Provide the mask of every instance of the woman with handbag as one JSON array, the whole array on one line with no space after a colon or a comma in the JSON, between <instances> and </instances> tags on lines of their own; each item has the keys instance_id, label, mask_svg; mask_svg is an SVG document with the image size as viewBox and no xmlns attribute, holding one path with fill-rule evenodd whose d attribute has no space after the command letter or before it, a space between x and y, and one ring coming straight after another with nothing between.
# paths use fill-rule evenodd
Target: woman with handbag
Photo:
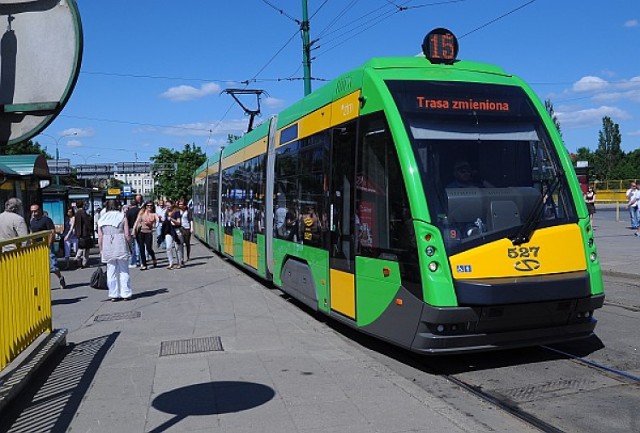
<instances>
[{"instance_id":1,"label":"woman with handbag","mask_svg":"<svg viewBox=\"0 0 640 433\"><path fill-rule=\"evenodd\" d=\"M192 216L190 211L185 200L181 199L178 204L180 212L180 218L181 224L178 229L180 233L181 237L181 243L179 247L182 251L183 260L181 264L183 265L190 259L191 249L190 242L192 230ZM185 257L184 248L186 248L186 255Z\"/></svg>"},{"instance_id":2,"label":"woman with handbag","mask_svg":"<svg viewBox=\"0 0 640 433\"><path fill-rule=\"evenodd\" d=\"M165 204L167 209L166 216L162 229L162 234L165 240L166 244L167 255L169 263L166 269L180 269L182 261L182 249L177 247L181 242L181 237L178 230L181 224L180 217L180 212L177 206L175 206L173 200L165 200Z\"/></svg>"},{"instance_id":3,"label":"woman with handbag","mask_svg":"<svg viewBox=\"0 0 640 433\"><path fill-rule=\"evenodd\" d=\"M109 298L113 301L122 300L129 300L132 296L128 263L130 254L129 249L130 234L125 215L121 212L115 200L107 200L105 208L106 212L101 217L98 223L98 240L102 262L106 263L107 273L107 284L109 292Z\"/></svg>"},{"instance_id":4,"label":"woman with handbag","mask_svg":"<svg viewBox=\"0 0 640 433\"><path fill-rule=\"evenodd\" d=\"M155 253L153 249L153 239L156 226L158 222L158 216L155 212L155 204L151 201L147 201L140 211L134 225L134 233L140 249L140 257L142 262L141 271L148 269L147 266L147 255L152 259L154 268L157 267L157 262Z\"/></svg>"},{"instance_id":5,"label":"woman with handbag","mask_svg":"<svg viewBox=\"0 0 640 433\"><path fill-rule=\"evenodd\" d=\"M64 242L64 247L65 269L69 269L69 264L71 252L76 252L78 248L78 239L75 233L75 210L71 207L67 209L64 222L63 236Z\"/></svg>"}]
</instances>

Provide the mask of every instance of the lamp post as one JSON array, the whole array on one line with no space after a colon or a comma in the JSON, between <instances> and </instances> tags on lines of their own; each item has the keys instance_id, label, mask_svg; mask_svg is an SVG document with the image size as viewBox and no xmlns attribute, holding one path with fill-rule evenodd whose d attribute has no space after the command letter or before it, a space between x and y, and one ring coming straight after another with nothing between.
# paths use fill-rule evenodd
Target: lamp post
<instances>
[{"instance_id":1,"label":"lamp post","mask_svg":"<svg viewBox=\"0 0 640 433\"><path fill-rule=\"evenodd\" d=\"M68 134L64 134L57 138L51 135L44 133L38 134L40 135L48 137L54 140L56 145L56 153L55 157L56 163L56 173L58 173L59 167L58 168L59 154L59 144L60 140L66 137L75 136L78 134L75 130L73 133ZM59 182L59 176L60 175L56 174L56 183L58 186Z\"/></svg>"},{"instance_id":2,"label":"lamp post","mask_svg":"<svg viewBox=\"0 0 640 433\"><path fill-rule=\"evenodd\" d=\"M95 157L99 157L101 156L99 153L90 155L86 157L78 153L72 153L72 155L81 157L84 161L84 164L87 165L87 162L89 158ZM87 187L87 179L85 176L84 180L85 188Z\"/></svg>"}]
</instances>

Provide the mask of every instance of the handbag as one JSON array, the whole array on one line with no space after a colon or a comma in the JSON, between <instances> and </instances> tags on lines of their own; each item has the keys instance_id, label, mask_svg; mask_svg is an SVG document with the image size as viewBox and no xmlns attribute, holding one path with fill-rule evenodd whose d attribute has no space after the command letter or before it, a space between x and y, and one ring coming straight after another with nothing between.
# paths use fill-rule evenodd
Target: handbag
<instances>
[{"instance_id":1,"label":"handbag","mask_svg":"<svg viewBox=\"0 0 640 433\"><path fill-rule=\"evenodd\" d=\"M90 237L85 237L83 238L79 238L78 241L78 248L81 249L88 249L92 247L93 239Z\"/></svg>"},{"instance_id":2,"label":"handbag","mask_svg":"<svg viewBox=\"0 0 640 433\"><path fill-rule=\"evenodd\" d=\"M107 276L106 272L101 268L103 267L98 267L93 273L90 279L90 287L101 290L108 290L107 283Z\"/></svg>"}]
</instances>

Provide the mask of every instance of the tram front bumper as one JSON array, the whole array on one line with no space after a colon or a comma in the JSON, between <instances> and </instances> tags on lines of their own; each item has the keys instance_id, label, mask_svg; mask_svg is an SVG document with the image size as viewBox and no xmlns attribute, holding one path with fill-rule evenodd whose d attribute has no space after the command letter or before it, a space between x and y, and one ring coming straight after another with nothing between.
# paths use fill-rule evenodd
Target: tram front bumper
<instances>
[{"instance_id":1,"label":"tram front bumper","mask_svg":"<svg viewBox=\"0 0 640 433\"><path fill-rule=\"evenodd\" d=\"M603 307L604 295L597 295L585 298L523 304L443 308L425 305L411 350L418 353L431 354L461 353L504 349L555 343L589 337L593 334L597 321L593 316L593 310Z\"/></svg>"}]
</instances>

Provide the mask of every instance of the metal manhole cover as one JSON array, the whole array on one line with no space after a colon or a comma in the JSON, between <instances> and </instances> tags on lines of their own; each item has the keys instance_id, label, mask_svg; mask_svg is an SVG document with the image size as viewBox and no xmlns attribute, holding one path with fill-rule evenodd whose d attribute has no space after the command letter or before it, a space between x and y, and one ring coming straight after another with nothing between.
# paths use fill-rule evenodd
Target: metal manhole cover
<instances>
[{"instance_id":1,"label":"metal manhole cover","mask_svg":"<svg viewBox=\"0 0 640 433\"><path fill-rule=\"evenodd\" d=\"M188 339L181 340L165 341L161 342L160 357L164 356L180 354L188 354L213 351L224 351L221 341L221 337L208 337Z\"/></svg>"},{"instance_id":2,"label":"metal manhole cover","mask_svg":"<svg viewBox=\"0 0 640 433\"><path fill-rule=\"evenodd\" d=\"M140 317L141 313L138 311L132 311L128 312L112 313L106 314L102 314L95 317L94 321L98 322L103 321L108 321L128 319L132 319Z\"/></svg>"}]
</instances>

